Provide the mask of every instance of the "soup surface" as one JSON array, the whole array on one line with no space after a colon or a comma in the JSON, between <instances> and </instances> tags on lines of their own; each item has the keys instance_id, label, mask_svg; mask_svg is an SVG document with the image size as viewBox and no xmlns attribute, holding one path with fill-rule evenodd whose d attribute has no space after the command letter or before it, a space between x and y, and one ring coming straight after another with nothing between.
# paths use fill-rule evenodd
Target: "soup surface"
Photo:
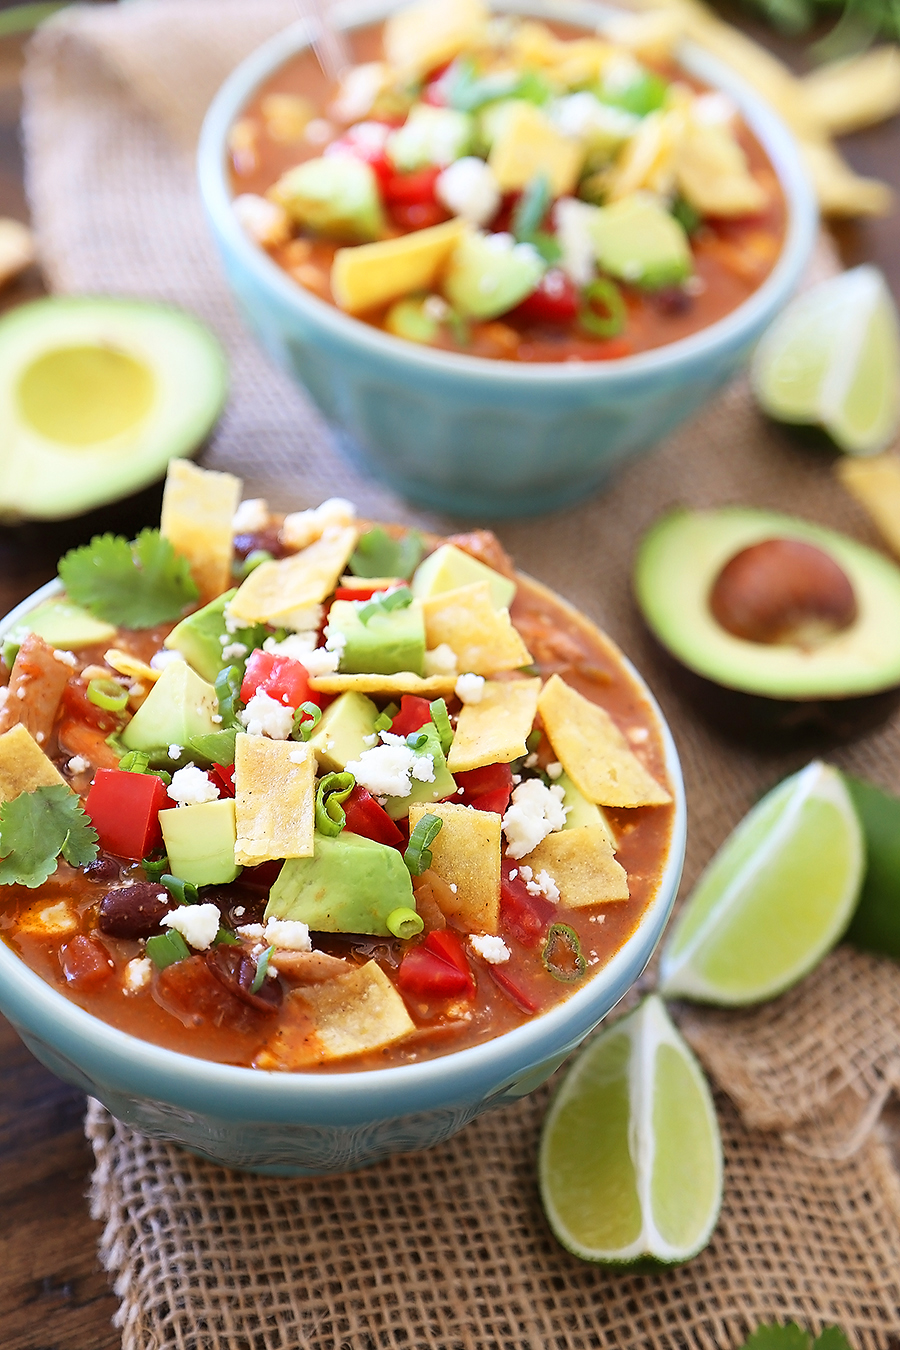
<instances>
[{"instance_id":1,"label":"soup surface","mask_svg":"<svg viewBox=\"0 0 900 1350\"><path fill-rule=\"evenodd\" d=\"M154 1043L211 1060L281 1070L347 1070L413 1062L486 1041L551 1008L602 968L634 930L656 892L669 845L673 812L657 723L614 648L589 624L543 588L516 575L488 532L425 543L413 532L364 529L341 501L279 521L258 502L241 506L229 569L237 585L179 621L132 627L112 623L96 579L110 561L97 542L62 561L69 600L45 603L5 640L5 695L0 720L0 930L7 944L46 981L103 1020ZM308 595L315 576L322 596L287 625L274 615L302 571ZM118 594L147 614L160 593L118 567ZM170 569L166 602L181 610L189 582ZM189 534L191 512L167 529L178 562L179 528ZM84 608L86 562L94 609Z\"/></svg>"},{"instance_id":2,"label":"soup surface","mask_svg":"<svg viewBox=\"0 0 900 1350\"><path fill-rule=\"evenodd\" d=\"M739 306L769 274L782 248L785 204L773 166L729 100L686 75L639 24L631 49L603 37L527 20L493 19L469 0L427 0L381 25L352 33L353 65L336 86L327 82L311 52L300 52L263 85L231 132L234 207L248 232L298 284L371 324L412 341L481 357L538 362L608 360L661 346L706 327Z\"/></svg>"}]
</instances>

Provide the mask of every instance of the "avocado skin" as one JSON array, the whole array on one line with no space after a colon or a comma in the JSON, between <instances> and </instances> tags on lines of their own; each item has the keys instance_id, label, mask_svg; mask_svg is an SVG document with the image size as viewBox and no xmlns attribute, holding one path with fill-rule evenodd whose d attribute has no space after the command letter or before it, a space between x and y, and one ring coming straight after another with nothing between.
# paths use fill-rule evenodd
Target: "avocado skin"
<instances>
[{"instance_id":1,"label":"avocado skin","mask_svg":"<svg viewBox=\"0 0 900 1350\"><path fill-rule=\"evenodd\" d=\"M391 936L385 919L397 907L416 909L410 874L398 850L344 830L334 838L316 833L314 857L287 859L271 891L264 918L304 921L313 931L368 934Z\"/></svg>"},{"instance_id":2,"label":"avocado skin","mask_svg":"<svg viewBox=\"0 0 900 1350\"><path fill-rule=\"evenodd\" d=\"M900 962L900 800L865 781L843 774L843 778L863 828L867 854L867 866L860 899L844 938L858 948L888 956Z\"/></svg>"}]
</instances>

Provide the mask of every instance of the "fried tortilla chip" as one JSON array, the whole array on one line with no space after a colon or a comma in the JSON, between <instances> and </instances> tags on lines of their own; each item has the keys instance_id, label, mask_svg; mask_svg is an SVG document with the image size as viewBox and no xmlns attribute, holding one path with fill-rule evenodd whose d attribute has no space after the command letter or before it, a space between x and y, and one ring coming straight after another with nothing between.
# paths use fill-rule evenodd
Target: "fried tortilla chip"
<instances>
[{"instance_id":1,"label":"fried tortilla chip","mask_svg":"<svg viewBox=\"0 0 900 1350\"><path fill-rule=\"evenodd\" d=\"M486 34L489 14L480 0L443 0L438 4L423 0L423 2L402 8L387 19L384 28L383 42L385 57L398 73L407 77L423 74L448 62L472 43L478 43Z\"/></svg>"},{"instance_id":2,"label":"fried tortilla chip","mask_svg":"<svg viewBox=\"0 0 900 1350\"><path fill-rule=\"evenodd\" d=\"M900 459L893 453L864 458L843 457L836 462L835 470L842 484L866 510L893 553L900 558Z\"/></svg>"},{"instance_id":3,"label":"fried tortilla chip","mask_svg":"<svg viewBox=\"0 0 900 1350\"><path fill-rule=\"evenodd\" d=\"M238 734L235 744L235 801L237 834L234 859L238 864L251 866L268 860L313 856L316 756L309 746L292 741L271 740L264 737Z\"/></svg>"},{"instance_id":4,"label":"fried tortilla chip","mask_svg":"<svg viewBox=\"0 0 900 1350\"><path fill-rule=\"evenodd\" d=\"M405 693L436 697L452 695L457 678L456 674L421 677L412 672L397 672L390 674L367 673L349 674L329 674L311 677L308 684L314 691L337 694L349 690L354 690L367 694L401 694Z\"/></svg>"},{"instance_id":5,"label":"fried tortilla chip","mask_svg":"<svg viewBox=\"0 0 900 1350\"><path fill-rule=\"evenodd\" d=\"M233 518L240 501L242 481L231 474L204 470L189 461L178 458L169 462L161 513L161 532L177 552L188 560L193 578L199 588L201 604L205 604L230 587L233 538Z\"/></svg>"},{"instance_id":6,"label":"fried tortilla chip","mask_svg":"<svg viewBox=\"0 0 900 1350\"><path fill-rule=\"evenodd\" d=\"M535 876L545 870L559 889L561 900L570 907L577 908L605 902L627 900L629 896L627 872L616 860L606 832L602 825L588 825L551 833L528 855L521 859L519 866L530 865Z\"/></svg>"},{"instance_id":7,"label":"fried tortilla chip","mask_svg":"<svg viewBox=\"0 0 900 1350\"><path fill-rule=\"evenodd\" d=\"M402 998L375 960L371 960L347 974L296 990L294 997L304 1002L312 1014L323 1059L343 1058L394 1043L416 1029Z\"/></svg>"},{"instance_id":8,"label":"fried tortilla chip","mask_svg":"<svg viewBox=\"0 0 900 1350\"><path fill-rule=\"evenodd\" d=\"M498 682L486 680L480 702L462 705L447 764L451 772L463 772L494 763L508 763L526 753L525 740L532 728L541 687L540 678Z\"/></svg>"},{"instance_id":9,"label":"fried tortilla chip","mask_svg":"<svg viewBox=\"0 0 900 1350\"><path fill-rule=\"evenodd\" d=\"M18 723L0 737L0 801L4 802L12 800L24 792L30 792L41 786L66 785L65 781L24 726Z\"/></svg>"},{"instance_id":10,"label":"fried tortilla chip","mask_svg":"<svg viewBox=\"0 0 900 1350\"><path fill-rule=\"evenodd\" d=\"M438 816L443 822L441 830L431 845L432 857L431 870L456 890L453 912L472 930L492 934L497 934L499 923L501 868L501 815L443 801L435 804L414 804L409 808L410 831L426 813Z\"/></svg>"},{"instance_id":11,"label":"fried tortilla chip","mask_svg":"<svg viewBox=\"0 0 900 1350\"><path fill-rule=\"evenodd\" d=\"M147 663L129 653L116 648L111 648L106 651L104 658L107 664L120 674L139 680L151 685L160 678L162 671L154 668Z\"/></svg>"},{"instance_id":12,"label":"fried tortilla chip","mask_svg":"<svg viewBox=\"0 0 900 1350\"><path fill-rule=\"evenodd\" d=\"M822 127L831 135L843 135L880 122L900 112L900 48L894 44L885 44L840 61L828 63L806 75L800 81L807 105Z\"/></svg>"},{"instance_id":13,"label":"fried tortilla chip","mask_svg":"<svg viewBox=\"0 0 900 1350\"><path fill-rule=\"evenodd\" d=\"M663 804L671 801L671 794L653 778L629 747L627 741L605 709L586 699L556 674L543 687L538 705L546 733L558 759L579 790L592 802L606 806L631 807Z\"/></svg>"},{"instance_id":14,"label":"fried tortilla chip","mask_svg":"<svg viewBox=\"0 0 900 1350\"><path fill-rule=\"evenodd\" d=\"M437 594L422 601L425 620L427 648L433 650L446 642L456 655L458 671L485 675L517 668L531 664L531 656L510 620L508 610L494 608L491 598L491 587L489 581L481 581L458 589Z\"/></svg>"},{"instance_id":15,"label":"fried tortilla chip","mask_svg":"<svg viewBox=\"0 0 900 1350\"><path fill-rule=\"evenodd\" d=\"M254 569L239 588L227 607L232 618L246 624L263 623L300 629L317 626L307 622L308 615L333 591L356 545L358 531L354 526L329 529L320 538L297 553L280 560L264 562Z\"/></svg>"}]
</instances>

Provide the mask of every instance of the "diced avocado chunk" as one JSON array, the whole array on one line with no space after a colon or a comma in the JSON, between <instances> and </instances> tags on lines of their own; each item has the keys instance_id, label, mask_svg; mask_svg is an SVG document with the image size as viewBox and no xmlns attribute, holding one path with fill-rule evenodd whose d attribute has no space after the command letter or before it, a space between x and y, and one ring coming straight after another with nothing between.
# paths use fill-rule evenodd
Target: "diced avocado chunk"
<instances>
[{"instance_id":1,"label":"diced avocado chunk","mask_svg":"<svg viewBox=\"0 0 900 1350\"><path fill-rule=\"evenodd\" d=\"M175 744L185 748L193 737L204 736L221 730L221 726L212 720L219 715L218 701L214 687L203 679L185 662L173 661L166 666L144 702L127 725L121 737L125 749L148 751Z\"/></svg>"},{"instance_id":2,"label":"diced avocado chunk","mask_svg":"<svg viewBox=\"0 0 900 1350\"><path fill-rule=\"evenodd\" d=\"M512 236L504 234L482 234L472 230L464 236L452 254L444 280L444 294L460 314L474 319L490 319L508 311L529 295L537 286L545 269L544 262L534 247L528 243L513 244Z\"/></svg>"},{"instance_id":3,"label":"diced avocado chunk","mask_svg":"<svg viewBox=\"0 0 900 1350\"><path fill-rule=\"evenodd\" d=\"M471 142L474 129L474 120L470 114L449 108L441 108L419 103L413 107L404 125L389 135L386 145L387 156L400 172L410 172L432 165L446 166L465 154Z\"/></svg>"},{"instance_id":4,"label":"diced avocado chunk","mask_svg":"<svg viewBox=\"0 0 900 1350\"><path fill-rule=\"evenodd\" d=\"M401 854L395 849L345 830L335 837L316 834L314 857L287 859L273 886L264 917L300 921L319 932L361 933L388 936L387 917L397 907L416 908L410 875Z\"/></svg>"},{"instance_id":5,"label":"diced avocado chunk","mask_svg":"<svg viewBox=\"0 0 900 1350\"><path fill-rule=\"evenodd\" d=\"M563 804L567 811L564 829L571 829L591 825L602 825L614 849L616 845L615 836L603 809L593 803L582 794L567 774L564 772L555 780L557 785L563 788L565 795Z\"/></svg>"},{"instance_id":6,"label":"diced avocado chunk","mask_svg":"<svg viewBox=\"0 0 900 1350\"><path fill-rule=\"evenodd\" d=\"M359 615L369 602L336 600L330 607L328 625L329 637L339 633L346 639L341 652L340 672L389 674L405 671L424 676L425 628L421 603L415 599L405 607L373 614L364 622Z\"/></svg>"},{"instance_id":7,"label":"diced avocado chunk","mask_svg":"<svg viewBox=\"0 0 900 1350\"><path fill-rule=\"evenodd\" d=\"M224 648L232 644L242 644L250 650L257 636L256 629L242 629L229 634L225 620L225 607L236 593L236 589L230 589L177 624L164 641L167 649L178 651L191 666L206 680L212 683L218 674L230 661L223 656Z\"/></svg>"},{"instance_id":8,"label":"diced avocado chunk","mask_svg":"<svg viewBox=\"0 0 900 1350\"><path fill-rule=\"evenodd\" d=\"M651 290L678 283L688 278L693 269L692 256L688 237L682 225L650 194L635 193L606 207L601 207L592 218L589 227L599 266L611 276Z\"/></svg>"},{"instance_id":9,"label":"diced avocado chunk","mask_svg":"<svg viewBox=\"0 0 900 1350\"><path fill-rule=\"evenodd\" d=\"M427 310L425 297L399 300L393 304L385 317L384 324L386 331L410 341L428 344L432 342L439 332L439 323Z\"/></svg>"},{"instance_id":10,"label":"diced avocado chunk","mask_svg":"<svg viewBox=\"0 0 900 1350\"><path fill-rule=\"evenodd\" d=\"M74 651L88 646L110 642L116 635L116 626L97 619L86 610L70 601L62 599L52 599L43 602L9 629L3 639L4 647L18 648L26 635L34 632L55 648Z\"/></svg>"},{"instance_id":11,"label":"diced avocado chunk","mask_svg":"<svg viewBox=\"0 0 900 1350\"><path fill-rule=\"evenodd\" d=\"M365 739L375 734L375 722L379 715L377 707L371 699L356 691L348 690L341 694L325 711L309 743L315 754L320 768L330 772L341 772L349 761L358 759L372 745Z\"/></svg>"},{"instance_id":12,"label":"diced avocado chunk","mask_svg":"<svg viewBox=\"0 0 900 1350\"><path fill-rule=\"evenodd\" d=\"M370 165L351 156L336 155L308 160L287 171L270 189L269 196L284 207L294 221L332 238L354 241L377 239L383 231L384 221L376 177Z\"/></svg>"},{"instance_id":13,"label":"diced avocado chunk","mask_svg":"<svg viewBox=\"0 0 900 1350\"><path fill-rule=\"evenodd\" d=\"M236 828L234 798L226 798L215 801L163 810L159 817L171 874L196 886L223 884L233 881L241 870L235 863Z\"/></svg>"},{"instance_id":14,"label":"diced avocado chunk","mask_svg":"<svg viewBox=\"0 0 900 1350\"><path fill-rule=\"evenodd\" d=\"M427 741L415 752L418 757L427 755L432 757L434 780L427 782L411 777L411 793L403 797L389 796L385 802L385 810L394 820L408 816L410 806L414 803L432 803L450 796L456 792L456 783L448 768L437 730L432 723L422 727L417 735L424 735Z\"/></svg>"},{"instance_id":15,"label":"diced avocado chunk","mask_svg":"<svg viewBox=\"0 0 900 1350\"><path fill-rule=\"evenodd\" d=\"M496 609L508 609L512 603L517 589L515 581L505 576L450 543L441 546L421 563L414 574L411 585L414 596L423 600L431 596L478 582L489 581L492 603Z\"/></svg>"}]
</instances>

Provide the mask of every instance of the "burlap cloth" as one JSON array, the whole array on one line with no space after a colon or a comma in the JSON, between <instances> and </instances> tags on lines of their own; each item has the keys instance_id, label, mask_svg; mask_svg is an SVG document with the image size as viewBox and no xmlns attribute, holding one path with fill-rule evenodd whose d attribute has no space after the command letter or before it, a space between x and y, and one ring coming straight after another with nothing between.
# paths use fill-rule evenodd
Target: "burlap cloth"
<instances>
[{"instance_id":1,"label":"burlap cloth","mask_svg":"<svg viewBox=\"0 0 900 1350\"><path fill-rule=\"evenodd\" d=\"M685 1269L642 1276L602 1271L570 1259L550 1238L536 1196L533 1156L547 1091L481 1119L444 1146L337 1179L262 1181L222 1170L129 1131L92 1104L86 1125L96 1156L92 1206L106 1224L100 1254L116 1281L125 1350L291 1350L295 1347L506 1347L733 1346L758 1319L841 1323L856 1346L897 1348L900 1338L900 1192L879 1116L891 1086L900 1083L900 972L892 963L841 947L794 991L762 1009L736 1013L676 1008L683 1028L716 1081L726 1149L726 1199L721 1223L710 1249ZM194 187L192 148L202 111L223 75L247 51L296 14L288 0L137 0L125 6L70 10L46 26L31 47L26 76L28 183L46 276L55 290L156 296L192 308L222 336L233 364L233 396L205 462L237 473L281 508L311 504L336 491L354 497L368 516L424 520L382 488L353 474L335 455L321 419L243 334L221 281ZM550 518L502 525L498 532L521 566L570 598L604 626L646 673L671 721L682 757L691 809L685 887L757 796L807 757L736 749L706 728L666 685L630 600L629 571L636 539L660 511L674 503L744 502L791 511L875 542L863 516L834 481L828 454L805 448L760 419L740 382L659 450L630 468L604 497ZM900 792L900 724L832 754L838 764ZM825 244L815 264L821 273L837 265Z\"/></svg>"}]
</instances>

